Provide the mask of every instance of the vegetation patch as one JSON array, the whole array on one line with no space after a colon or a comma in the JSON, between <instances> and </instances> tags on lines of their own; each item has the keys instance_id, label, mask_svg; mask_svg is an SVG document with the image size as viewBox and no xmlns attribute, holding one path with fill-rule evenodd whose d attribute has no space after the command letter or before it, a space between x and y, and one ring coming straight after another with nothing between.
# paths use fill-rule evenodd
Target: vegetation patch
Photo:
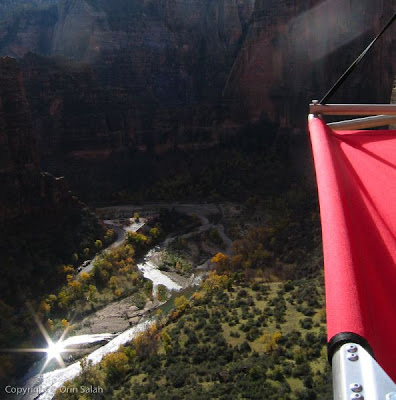
<instances>
[{"instance_id":1,"label":"vegetation patch","mask_svg":"<svg viewBox=\"0 0 396 400\"><path fill-rule=\"evenodd\" d=\"M146 333L141 334L127 346L120 348L118 352L108 356L99 364L89 369L68 385L74 387L87 384L104 385L105 393L93 398L134 399L182 399L186 398L253 399L316 399L319 393L326 398L331 398L329 368L323 354L326 342L325 327L323 321L315 332L312 328L301 328L298 324L300 312L296 310L296 303L289 311L283 306L287 292L296 300L300 297L298 286L288 292L286 284L257 282L256 290L231 283L228 276L212 273L204 283L202 289L194 294L190 300L182 296L175 300L175 310L167 317L163 317ZM317 307L313 307L314 316L320 312L324 294L319 290ZM54 398L83 399L77 394L58 394ZM294 324L282 318L288 313L295 313ZM318 286L314 278L311 285Z\"/></svg>"}]
</instances>

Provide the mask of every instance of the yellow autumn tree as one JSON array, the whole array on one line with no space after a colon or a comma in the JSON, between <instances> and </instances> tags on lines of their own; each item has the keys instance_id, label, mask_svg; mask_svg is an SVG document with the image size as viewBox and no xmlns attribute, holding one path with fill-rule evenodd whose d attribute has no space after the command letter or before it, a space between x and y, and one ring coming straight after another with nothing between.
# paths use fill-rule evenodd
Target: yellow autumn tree
<instances>
[{"instance_id":1,"label":"yellow autumn tree","mask_svg":"<svg viewBox=\"0 0 396 400\"><path fill-rule=\"evenodd\" d=\"M62 319L61 324L63 328L66 328L70 326L69 322L65 319Z\"/></svg>"},{"instance_id":2,"label":"yellow autumn tree","mask_svg":"<svg viewBox=\"0 0 396 400\"><path fill-rule=\"evenodd\" d=\"M153 354L156 353L158 345L158 330L156 324L152 324L149 329L145 332L140 333L133 341L133 346L136 351L136 353L139 357L144 359Z\"/></svg>"},{"instance_id":3,"label":"yellow autumn tree","mask_svg":"<svg viewBox=\"0 0 396 400\"><path fill-rule=\"evenodd\" d=\"M71 265L64 265L62 269L64 274L67 275L71 274L72 275L74 274L75 270L73 266Z\"/></svg>"},{"instance_id":4,"label":"yellow autumn tree","mask_svg":"<svg viewBox=\"0 0 396 400\"><path fill-rule=\"evenodd\" d=\"M176 308L181 311L183 311L188 307L190 306L190 303L184 295L177 297L174 299L174 303Z\"/></svg>"},{"instance_id":5,"label":"yellow autumn tree","mask_svg":"<svg viewBox=\"0 0 396 400\"><path fill-rule=\"evenodd\" d=\"M68 286L71 288L72 292L75 297L79 297L82 293L82 285L80 281L74 280L72 280L68 282Z\"/></svg>"},{"instance_id":6,"label":"yellow autumn tree","mask_svg":"<svg viewBox=\"0 0 396 400\"><path fill-rule=\"evenodd\" d=\"M213 257L212 256L211 263L212 261L215 265L217 271L221 273L221 272L225 272L229 270L230 264L229 257L226 255L220 252Z\"/></svg>"},{"instance_id":7,"label":"yellow autumn tree","mask_svg":"<svg viewBox=\"0 0 396 400\"><path fill-rule=\"evenodd\" d=\"M202 286L205 291L210 292L217 290L222 290L226 288L229 282L229 278L225 275L220 275L215 271L211 271L206 279L203 283Z\"/></svg>"},{"instance_id":8,"label":"yellow autumn tree","mask_svg":"<svg viewBox=\"0 0 396 400\"><path fill-rule=\"evenodd\" d=\"M203 293L199 292L194 292L191 298L194 300L202 300L204 297Z\"/></svg>"},{"instance_id":9,"label":"yellow autumn tree","mask_svg":"<svg viewBox=\"0 0 396 400\"><path fill-rule=\"evenodd\" d=\"M281 332L277 331L273 333L272 334L266 331L265 331L262 336L258 339L258 342L263 345L263 349L265 353L271 352L277 349L278 348L278 344L277 344L282 337L282 336Z\"/></svg>"},{"instance_id":10,"label":"yellow autumn tree","mask_svg":"<svg viewBox=\"0 0 396 400\"><path fill-rule=\"evenodd\" d=\"M158 227L154 227L149 230L149 232L150 236L154 239L157 239L160 235L160 231Z\"/></svg>"},{"instance_id":11,"label":"yellow autumn tree","mask_svg":"<svg viewBox=\"0 0 396 400\"><path fill-rule=\"evenodd\" d=\"M80 276L81 281L85 283L86 282L87 282L92 278L92 274L86 272L82 272Z\"/></svg>"}]
</instances>

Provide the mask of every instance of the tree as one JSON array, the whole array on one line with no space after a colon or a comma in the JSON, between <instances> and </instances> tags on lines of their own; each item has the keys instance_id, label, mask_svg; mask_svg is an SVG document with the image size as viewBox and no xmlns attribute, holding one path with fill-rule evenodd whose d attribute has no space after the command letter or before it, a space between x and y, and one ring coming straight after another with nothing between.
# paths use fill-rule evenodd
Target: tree
<instances>
[{"instance_id":1,"label":"tree","mask_svg":"<svg viewBox=\"0 0 396 400\"><path fill-rule=\"evenodd\" d=\"M90 361L87 357L85 357L80 361L81 371L81 376L84 382L88 380L88 376L93 363L91 359Z\"/></svg>"},{"instance_id":2,"label":"tree","mask_svg":"<svg viewBox=\"0 0 396 400\"><path fill-rule=\"evenodd\" d=\"M156 353L158 344L158 333L157 326L154 324L145 332L140 333L133 341L133 346L136 351L136 353L142 360Z\"/></svg>"},{"instance_id":3,"label":"tree","mask_svg":"<svg viewBox=\"0 0 396 400\"><path fill-rule=\"evenodd\" d=\"M203 289L207 291L208 292L224 289L228 286L229 280L229 278L225 275L220 275L216 273L218 272L212 271L211 271L206 279L203 283L202 285Z\"/></svg>"},{"instance_id":4,"label":"tree","mask_svg":"<svg viewBox=\"0 0 396 400\"><path fill-rule=\"evenodd\" d=\"M105 243L108 244L114 241L116 235L114 230L110 229L108 229L105 234L104 239Z\"/></svg>"},{"instance_id":5,"label":"tree","mask_svg":"<svg viewBox=\"0 0 396 400\"><path fill-rule=\"evenodd\" d=\"M216 254L211 260L216 266L216 270L220 272L220 273L229 270L230 265L229 258L228 256L220 252Z\"/></svg>"},{"instance_id":6,"label":"tree","mask_svg":"<svg viewBox=\"0 0 396 400\"><path fill-rule=\"evenodd\" d=\"M149 232L150 235L154 240L158 238L160 235L161 234L159 229L158 227L154 227L150 229Z\"/></svg>"},{"instance_id":7,"label":"tree","mask_svg":"<svg viewBox=\"0 0 396 400\"><path fill-rule=\"evenodd\" d=\"M63 288L62 288L58 295L58 307L61 309L67 309L68 306L71 300L70 295L65 287Z\"/></svg>"},{"instance_id":8,"label":"tree","mask_svg":"<svg viewBox=\"0 0 396 400\"><path fill-rule=\"evenodd\" d=\"M53 294L50 294L47 299L47 302L50 304L54 304L57 300L57 296Z\"/></svg>"},{"instance_id":9,"label":"tree","mask_svg":"<svg viewBox=\"0 0 396 400\"><path fill-rule=\"evenodd\" d=\"M82 285L80 281L75 280L71 280L68 282L68 286L71 288L74 298L78 298L79 297L83 294Z\"/></svg>"},{"instance_id":10,"label":"tree","mask_svg":"<svg viewBox=\"0 0 396 400\"><path fill-rule=\"evenodd\" d=\"M101 364L106 374L106 379L111 382L115 382L124 376L125 376L129 369L129 363L128 356L123 352L114 352L116 353L111 353L105 356L102 361Z\"/></svg>"},{"instance_id":11,"label":"tree","mask_svg":"<svg viewBox=\"0 0 396 400\"><path fill-rule=\"evenodd\" d=\"M137 253L142 253L146 248L146 246L148 242L148 237L143 234L138 233L134 232L128 232L126 236L126 240L128 244L132 245L136 252Z\"/></svg>"},{"instance_id":12,"label":"tree","mask_svg":"<svg viewBox=\"0 0 396 400\"><path fill-rule=\"evenodd\" d=\"M42 301L40 304L39 309L39 313L43 315L48 315L51 309L51 307L46 301Z\"/></svg>"},{"instance_id":13,"label":"tree","mask_svg":"<svg viewBox=\"0 0 396 400\"><path fill-rule=\"evenodd\" d=\"M190 303L184 295L181 296L174 299L174 303L177 309L181 311L183 311L188 307L190 306Z\"/></svg>"},{"instance_id":14,"label":"tree","mask_svg":"<svg viewBox=\"0 0 396 400\"><path fill-rule=\"evenodd\" d=\"M101 240L99 240L99 239L95 241L95 246L96 250L101 250L103 248L103 244Z\"/></svg>"},{"instance_id":15,"label":"tree","mask_svg":"<svg viewBox=\"0 0 396 400\"><path fill-rule=\"evenodd\" d=\"M114 290L116 290L118 283L118 278L116 276L112 276L109 281L109 286Z\"/></svg>"},{"instance_id":16,"label":"tree","mask_svg":"<svg viewBox=\"0 0 396 400\"><path fill-rule=\"evenodd\" d=\"M92 278L92 274L85 272L81 272L80 278L82 282L86 283L87 282Z\"/></svg>"},{"instance_id":17,"label":"tree","mask_svg":"<svg viewBox=\"0 0 396 400\"><path fill-rule=\"evenodd\" d=\"M67 276L69 275L73 275L75 271L75 268L71 265L67 265L62 267L62 273Z\"/></svg>"},{"instance_id":18,"label":"tree","mask_svg":"<svg viewBox=\"0 0 396 400\"><path fill-rule=\"evenodd\" d=\"M67 320L68 319L62 319L61 324L63 328L67 328L71 325L70 324Z\"/></svg>"},{"instance_id":19,"label":"tree","mask_svg":"<svg viewBox=\"0 0 396 400\"><path fill-rule=\"evenodd\" d=\"M94 301L97 291L97 290L96 286L91 284L88 289L87 300L92 301Z\"/></svg>"},{"instance_id":20,"label":"tree","mask_svg":"<svg viewBox=\"0 0 396 400\"><path fill-rule=\"evenodd\" d=\"M158 290L157 297L159 301L165 301L167 297L167 291L166 286L160 284L159 286L158 284Z\"/></svg>"},{"instance_id":21,"label":"tree","mask_svg":"<svg viewBox=\"0 0 396 400\"><path fill-rule=\"evenodd\" d=\"M170 336L167 330L163 330L161 334L161 341L163 346L166 353L169 353L172 348L172 341Z\"/></svg>"},{"instance_id":22,"label":"tree","mask_svg":"<svg viewBox=\"0 0 396 400\"><path fill-rule=\"evenodd\" d=\"M263 334L258 340L263 346L264 352L268 353L273 351L277 349L278 348L278 344L277 344L282 337L282 334L278 331L277 331L272 334L268 332L264 332Z\"/></svg>"}]
</instances>

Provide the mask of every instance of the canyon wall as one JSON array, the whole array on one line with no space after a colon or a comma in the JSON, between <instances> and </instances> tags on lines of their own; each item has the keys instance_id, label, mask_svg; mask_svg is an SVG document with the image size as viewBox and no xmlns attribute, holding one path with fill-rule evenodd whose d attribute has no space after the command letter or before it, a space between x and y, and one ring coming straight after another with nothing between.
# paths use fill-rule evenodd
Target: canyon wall
<instances>
[{"instance_id":1,"label":"canyon wall","mask_svg":"<svg viewBox=\"0 0 396 400\"><path fill-rule=\"evenodd\" d=\"M183 1L166 0L156 1L80 1L64 0L59 3L51 48L51 57L27 50L19 62L33 116L33 127L40 151L43 167L57 174L65 173L70 180L80 188L92 188L98 195L115 187L128 186L147 180L153 172L153 154L159 155L176 150L203 149L216 143L219 137L238 128L222 103L222 92L230 69L238 52L254 8L254 1L229 0ZM160 174L166 171L159 165L157 169Z\"/></svg>"},{"instance_id":2,"label":"canyon wall","mask_svg":"<svg viewBox=\"0 0 396 400\"><path fill-rule=\"evenodd\" d=\"M313 99L320 99L338 78L379 32L395 11L392 2L371 0L328 0L321 2L311 0L295 1L258 0L251 24L241 49L230 74L224 94L233 104L233 109L238 110L243 103L247 117L254 120L264 111L283 128L304 130L308 104ZM358 67L330 101L342 103L389 103L393 78L396 72L396 24L395 23L375 45Z\"/></svg>"},{"instance_id":3,"label":"canyon wall","mask_svg":"<svg viewBox=\"0 0 396 400\"><path fill-rule=\"evenodd\" d=\"M37 149L32 130L31 114L22 83L22 76L15 59L6 57L0 59L0 180L1 184L0 199L0 223L7 222L28 216L41 216L53 214L58 212L65 213L69 209L78 208L79 204L74 200L65 185L62 178L56 178L40 169Z\"/></svg>"},{"instance_id":4,"label":"canyon wall","mask_svg":"<svg viewBox=\"0 0 396 400\"><path fill-rule=\"evenodd\" d=\"M18 57L28 101L32 111L32 128L41 156L42 166L56 174L65 173L75 188L83 188L94 196L124 187L132 188L168 171L158 158L178 151L203 150L216 144L221 137L242 132L245 125L269 119L279 127L279 132L290 138L294 132L306 135L306 118L310 101L321 97L378 32L393 12L392 5L384 0L327 0L319 2L312 0L133 0L52 0L40 8L20 14L0 26L0 54L10 54ZM396 73L395 54L396 26L393 26L375 46L331 101L359 103L389 102L393 79Z\"/></svg>"},{"instance_id":5,"label":"canyon wall","mask_svg":"<svg viewBox=\"0 0 396 400\"><path fill-rule=\"evenodd\" d=\"M52 41L54 30L58 17L57 0L2 0L0 4L0 55L6 55L19 58L30 51L36 52L42 54L50 54L52 49Z\"/></svg>"}]
</instances>

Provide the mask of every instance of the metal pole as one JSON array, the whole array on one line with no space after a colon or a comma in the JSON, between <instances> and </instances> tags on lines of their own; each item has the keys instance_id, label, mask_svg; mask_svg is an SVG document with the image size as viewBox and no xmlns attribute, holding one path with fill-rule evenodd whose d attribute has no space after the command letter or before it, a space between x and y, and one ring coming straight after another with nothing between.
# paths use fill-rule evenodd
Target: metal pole
<instances>
[{"instance_id":1,"label":"metal pole","mask_svg":"<svg viewBox=\"0 0 396 400\"><path fill-rule=\"evenodd\" d=\"M396 104L328 104L324 105L314 102L310 104L309 111L311 114L334 115L396 115Z\"/></svg>"},{"instance_id":2,"label":"metal pole","mask_svg":"<svg viewBox=\"0 0 396 400\"><path fill-rule=\"evenodd\" d=\"M392 124L396 124L396 115L379 115L377 116L372 116L363 118L359 118L348 120L335 122L331 123L326 123L329 127L335 130L346 130L363 129L375 127L386 126Z\"/></svg>"}]
</instances>

